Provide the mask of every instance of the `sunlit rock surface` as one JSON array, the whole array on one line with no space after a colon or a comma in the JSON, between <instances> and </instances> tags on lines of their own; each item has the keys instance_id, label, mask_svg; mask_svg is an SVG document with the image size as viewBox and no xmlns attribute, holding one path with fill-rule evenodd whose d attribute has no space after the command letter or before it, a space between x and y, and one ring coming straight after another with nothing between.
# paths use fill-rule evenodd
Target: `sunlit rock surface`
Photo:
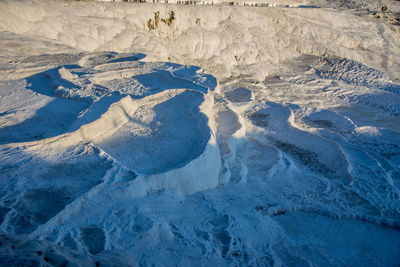
<instances>
[{"instance_id":1,"label":"sunlit rock surface","mask_svg":"<svg viewBox=\"0 0 400 267\"><path fill-rule=\"evenodd\" d=\"M328 9L256 8L217 6L196 6L58 1L2 1L0 5L0 265L18 266L74 264L84 266L205 266L218 264L222 266L343 266L398 266L400 261L400 33L397 26L371 20L347 11ZM160 20L157 29L150 30L147 23L158 10L161 18L166 18L170 10L175 11L175 20L169 25Z\"/></svg>"}]
</instances>

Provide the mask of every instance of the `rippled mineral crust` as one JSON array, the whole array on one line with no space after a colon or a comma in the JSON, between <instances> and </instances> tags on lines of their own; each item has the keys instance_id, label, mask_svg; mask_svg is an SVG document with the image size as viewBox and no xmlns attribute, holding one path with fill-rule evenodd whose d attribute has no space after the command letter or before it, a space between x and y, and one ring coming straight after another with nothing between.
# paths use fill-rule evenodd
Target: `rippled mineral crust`
<instances>
[{"instance_id":1,"label":"rippled mineral crust","mask_svg":"<svg viewBox=\"0 0 400 267\"><path fill-rule=\"evenodd\" d=\"M399 1L353 1L313 0L307 3L323 8L294 8L300 1L287 1L288 7L253 7L218 5L209 6L81 1L7 1L0 1L0 266L213 266L399 266L400 259L400 27L390 21L400 12Z\"/></svg>"}]
</instances>

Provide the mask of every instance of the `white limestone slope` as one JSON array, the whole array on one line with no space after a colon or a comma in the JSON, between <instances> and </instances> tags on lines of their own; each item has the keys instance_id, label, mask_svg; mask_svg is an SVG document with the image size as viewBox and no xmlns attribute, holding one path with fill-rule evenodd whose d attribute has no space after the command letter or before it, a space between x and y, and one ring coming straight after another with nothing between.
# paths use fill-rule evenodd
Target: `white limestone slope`
<instances>
[{"instance_id":1,"label":"white limestone slope","mask_svg":"<svg viewBox=\"0 0 400 267\"><path fill-rule=\"evenodd\" d=\"M383 70L398 79L399 62L398 31L396 27L373 21L353 15L332 10L318 9L260 8L220 6L216 7L204 6L195 7L191 6L153 4L149 5L129 3L102 3L94 2L78 3L74 1L54 2L5 1L1 3L0 30L24 35L41 37L47 40L57 40L58 43L84 51L106 50L117 51L140 51L148 55L147 59L167 61L169 58L176 62L186 63L191 62L213 71L214 75L225 77L242 73L240 66L258 65L254 69L262 79L270 72L272 65L305 53L318 56L333 55L355 60L368 66ZM170 27L160 21L159 29L149 31L147 21L154 18L154 11L160 11L160 18L168 17L169 10L175 11L176 18ZM196 25L196 18L200 18L200 25Z\"/></svg>"},{"instance_id":2,"label":"white limestone slope","mask_svg":"<svg viewBox=\"0 0 400 267\"><path fill-rule=\"evenodd\" d=\"M347 11L328 9L255 8L220 6L197 6L66 1L21 1L0 2L0 240L0 261L12 265L56 264L139 266L287 266L398 265L400 244L400 82L400 34L397 27L366 19ZM176 18L170 26L160 21L158 29L148 30L147 22L159 10L161 18L166 18L172 9Z\"/></svg>"}]
</instances>

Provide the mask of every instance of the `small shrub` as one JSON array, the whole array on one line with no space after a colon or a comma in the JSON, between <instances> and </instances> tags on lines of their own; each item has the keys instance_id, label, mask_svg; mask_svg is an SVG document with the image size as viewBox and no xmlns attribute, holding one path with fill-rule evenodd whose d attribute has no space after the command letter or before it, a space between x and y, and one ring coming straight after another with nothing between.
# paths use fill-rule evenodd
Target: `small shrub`
<instances>
[{"instance_id":1,"label":"small shrub","mask_svg":"<svg viewBox=\"0 0 400 267\"><path fill-rule=\"evenodd\" d=\"M149 31L155 29L154 25L154 21L153 23L152 19L150 19L147 21L147 25L149 29Z\"/></svg>"},{"instance_id":2,"label":"small shrub","mask_svg":"<svg viewBox=\"0 0 400 267\"><path fill-rule=\"evenodd\" d=\"M166 18L162 18L161 21L169 26L171 26L173 22L175 19L175 12L171 10L170 12L169 10L169 17L165 19Z\"/></svg>"},{"instance_id":3,"label":"small shrub","mask_svg":"<svg viewBox=\"0 0 400 267\"><path fill-rule=\"evenodd\" d=\"M154 27L157 28L158 28L160 19L160 12L158 11L156 12L154 12Z\"/></svg>"},{"instance_id":4,"label":"small shrub","mask_svg":"<svg viewBox=\"0 0 400 267\"><path fill-rule=\"evenodd\" d=\"M382 12L384 12L388 10L388 7L386 6L382 6L381 9Z\"/></svg>"},{"instance_id":5,"label":"small shrub","mask_svg":"<svg viewBox=\"0 0 400 267\"><path fill-rule=\"evenodd\" d=\"M168 20L172 23L173 20L175 20L175 12L171 10L169 13L169 17Z\"/></svg>"},{"instance_id":6,"label":"small shrub","mask_svg":"<svg viewBox=\"0 0 400 267\"><path fill-rule=\"evenodd\" d=\"M154 29L158 29L160 21L168 25L170 27L175 19L175 14L173 10L169 11L169 17L167 18L160 18L160 11L154 12L154 20L150 18L147 22L147 26L149 30L150 31Z\"/></svg>"}]
</instances>

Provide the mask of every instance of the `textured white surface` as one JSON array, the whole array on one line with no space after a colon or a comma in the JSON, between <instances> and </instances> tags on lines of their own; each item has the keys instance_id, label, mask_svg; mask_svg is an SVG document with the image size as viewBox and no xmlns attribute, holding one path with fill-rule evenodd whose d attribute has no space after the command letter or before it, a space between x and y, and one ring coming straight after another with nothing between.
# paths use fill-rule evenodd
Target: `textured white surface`
<instances>
[{"instance_id":1,"label":"textured white surface","mask_svg":"<svg viewBox=\"0 0 400 267\"><path fill-rule=\"evenodd\" d=\"M400 237L400 35L397 27L332 9L299 9L191 6L123 3L30 1L2 1L0 8L0 261L11 265L60 264L67 261L85 266L98 262L102 265L169 266L269 266L315 265L394 266L399 265ZM147 22L157 10L164 19L169 10L174 10L176 18L170 27L160 21L159 29L148 31Z\"/></svg>"}]
</instances>

